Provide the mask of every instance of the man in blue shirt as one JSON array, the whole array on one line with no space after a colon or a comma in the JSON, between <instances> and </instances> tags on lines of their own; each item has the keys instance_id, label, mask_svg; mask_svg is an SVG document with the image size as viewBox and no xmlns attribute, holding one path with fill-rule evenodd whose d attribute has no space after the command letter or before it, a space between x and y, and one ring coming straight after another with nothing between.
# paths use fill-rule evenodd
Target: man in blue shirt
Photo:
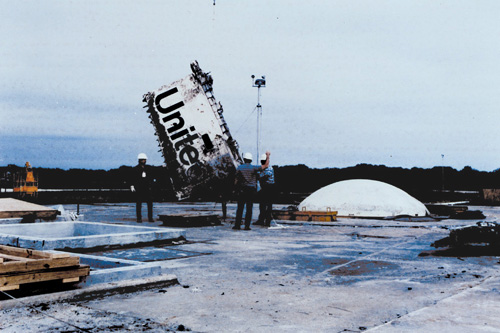
<instances>
[{"instance_id":1,"label":"man in blue shirt","mask_svg":"<svg viewBox=\"0 0 500 333\"><path fill-rule=\"evenodd\" d=\"M260 212L258 220L254 225L259 225L270 226L272 218L272 200L274 196L274 183L275 185L274 172L272 166L267 166L269 167L263 170L258 172L258 178L260 185L260 191L258 192L259 202L259 208ZM261 155L260 160L262 165L264 165L266 161L267 157L266 155Z\"/></svg>"},{"instance_id":2,"label":"man in blue shirt","mask_svg":"<svg viewBox=\"0 0 500 333\"><path fill-rule=\"evenodd\" d=\"M236 219L233 229L238 230L240 229L244 207L246 206L245 223L245 230L251 230L250 225L252 217L253 202L257 191L257 180L258 172L266 169L269 165L269 160L270 152L266 152L266 162L260 166L251 165L252 159L253 159L251 153L245 153L243 156L244 163L237 168L235 182L238 195Z\"/></svg>"}]
</instances>

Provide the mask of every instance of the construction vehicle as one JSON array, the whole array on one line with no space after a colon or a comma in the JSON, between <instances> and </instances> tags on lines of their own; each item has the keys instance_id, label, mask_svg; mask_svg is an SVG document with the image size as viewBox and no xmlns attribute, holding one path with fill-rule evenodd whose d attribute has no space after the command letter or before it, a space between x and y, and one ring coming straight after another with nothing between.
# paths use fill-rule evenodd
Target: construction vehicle
<instances>
[{"instance_id":1,"label":"construction vehicle","mask_svg":"<svg viewBox=\"0 0 500 333\"><path fill-rule=\"evenodd\" d=\"M38 178L35 177L33 170L29 162L26 162L24 172L20 172L14 175L13 180L13 192L19 197L36 197L38 194Z\"/></svg>"},{"instance_id":2,"label":"construction vehicle","mask_svg":"<svg viewBox=\"0 0 500 333\"><path fill-rule=\"evenodd\" d=\"M179 200L186 199L192 196L201 189L208 189L218 194L228 190L230 180L242 160L238 150L238 144L232 137L226 122L223 117L223 109L221 103L217 102L213 94L213 80L211 76L200 69L198 62L194 60L191 64L192 74L182 79L145 94L143 100L156 134L158 143L167 168L169 177L174 191Z\"/></svg>"}]
</instances>

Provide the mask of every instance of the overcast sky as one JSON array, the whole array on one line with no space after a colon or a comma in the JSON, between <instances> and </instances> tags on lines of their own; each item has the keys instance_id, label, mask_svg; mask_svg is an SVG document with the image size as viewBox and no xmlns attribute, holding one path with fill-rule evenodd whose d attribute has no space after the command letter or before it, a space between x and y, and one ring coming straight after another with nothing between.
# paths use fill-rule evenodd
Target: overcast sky
<instances>
[{"instance_id":1,"label":"overcast sky","mask_svg":"<svg viewBox=\"0 0 500 333\"><path fill-rule=\"evenodd\" d=\"M445 165L460 169L467 165L479 170L491 171L500 167L500 23L500 1L343 1L215 0L169 1L20 1L1 0L0 23L0 165L31 163L36 167L108 169L135 164L138 152L146 152L150 164L161 165L163 161L141 95L191 74L189 63L197 59L203 71L211 72L214 79L214 95L224 106L224 116L242 151L256 152L257 89L252 87L251 74L267 76L267 87L262 90L261 103L263 107L262 146L270 151L273 165L307 164L310 168L345 167L363 163L411 168Z\"/></svg>"}]
</instances>

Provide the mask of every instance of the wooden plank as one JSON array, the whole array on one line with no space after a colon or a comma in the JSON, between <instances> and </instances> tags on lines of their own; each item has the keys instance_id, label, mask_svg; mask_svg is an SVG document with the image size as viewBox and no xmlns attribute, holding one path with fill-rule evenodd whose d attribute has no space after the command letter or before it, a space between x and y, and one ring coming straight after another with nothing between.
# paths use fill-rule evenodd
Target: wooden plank
<instances>
[{"instance_id":1,"label":"wooden plank","mask_svg":"<svg viewBox=\"0 0 500 333\"><path fill-rule=\"evenodd\" d=\"M23 248L14 247L12 246L0 245L0 253L28 258L37 259L56 258L69 257L71 254L59 253L53 253L42 251Z\"/></svg>"},{"instance_id":2,"label":"wooden plank","mask_svg":"<svg viewBox=\"0 0 500 333\"><path fill-rule=\"evenodd\" d=\"M293 214L296 215L333 215L333 216L337 215L337 211L294 211Z\"/></svg>"},{"instance_id":3,"label":"wooden plank","mask_svg":"<svg viewBox=\"0 0 500 333\"><path fill-rule=\"evenodd\" d=\"M308 221L332 222L337 220L337 211L280 211L274 210L273 215L276 219L283 220Z\"/></svg>"},{"instance_id":4,"label":"wooden plank","mask_svg":"<svg viewBox=\"0 0 500 333\"><path fill-rule=\"evenodd\" d=\"M12 246L0 245L0 253L27 258L31 258L35 259L42 258L51 258L50 254L49 253L40 251L23 248L14 247Z\"/></svg>"},{"instance_id":5,"label":"wooden plank","mask_svg":"<svg viewBox=\"0 0 500 333\"><path fill-rule=\"evenodd\" d=\"M34 261L24 262L15 261L0 263L0 275L8 273L18 272L22 273L31 271L46 270L57 268L66 267L75 267L79 266L80 258L75 256L68 257L51 259L39 259Z\"/></svg>"},{"instance_id":6,"label":"wooden plank","mask_svg":"<svg viewBox=\"0 0 500 333\"><path fill-rule=\"evenodd\" d=\"M0 258L0 264L4 262L4 259L2 258Z\"/></svg>"},{"instance_id":7,"label":"wooden plank","mask_svg":"<svg viewBox=\"0 0 500 333\"><path fill-rule=\"evenodd\" d=\"M0 287L0 291L1 291L18 290L20 287L20 285L12 285L8 286Z\"/></svg>"},{"instance_id":8,"label":"wooden plank","mask_svg":"<svg viewBox=\"0 0 500 333\"><path fill-rule=\"evenodd\" d=\"M20 261L24 262L31 261L36 261L37 259L26 258L22 257L16 256L0 253L0 258L6 259L14 261Z\"/></svg>"},{"instance_id":9,"label":"wooden plank","mask_svg":"<svg viewBox=\"0 0 500 333\"><path fill-rule=\"evenodd\" d=\"M8 287L12 286L17 285L47 281L56 280L61 280L65 279L72 278L89 275L90 269L89 265L81 265L79 268L70 270L53 271L45 272L31 273L9 276L0 276L0 288Z\"/></svg>"},{"instance_id":10,"label":"wooden plank","mask_svg":"<svg viewBox=\"0 0 500 333\"><path fill-rule=\"evenodd\" d=\"M71 255L67 253L49 253L53 259L66 258L71 257Z\"/></svg>"},{"instance_id":11,"label":"wooden plank","mask_svg":"<svg viewBox=\"0 0 500 333\"><path fill-rule=\"evenodd\" d=\"M63 279L62 282L65 283L79 282L80 278L81 277L74 277L76 278L71 278Z\"/></svg>"}]
</instances>

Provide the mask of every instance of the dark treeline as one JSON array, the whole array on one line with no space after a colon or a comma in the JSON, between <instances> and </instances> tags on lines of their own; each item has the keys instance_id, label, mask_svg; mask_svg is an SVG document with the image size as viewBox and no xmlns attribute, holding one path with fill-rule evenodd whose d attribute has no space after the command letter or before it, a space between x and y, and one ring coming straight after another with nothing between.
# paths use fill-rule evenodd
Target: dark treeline
<instances>
[{"instance_id":1,"label":"dark treeline","mask_svg":"<svg viewBox=\"0 0 500 333\"><path fill-rule=\"evenodd\" d=\"M399 168L376 165L360 164L356 166L339 169L338 168L312 169L304 165L275 167L276 175L283 183L281 187L285 191L310 192L337 181L361 178L382 181L390 184L409 192L418 192L422 190L440 190L475 191L485 188L498 188L500 184L500 169L492 172L486 172L475 170L470 167L466 167L460 171L449 167L435 167L431 169L414 168L410 169Z\"/></svg>"},{"instance_id":2,"label":"dark treeline","mask_svg":"<svg viewBox=\"0 0 500 333\"><path fill-rule=\"evenodd\" d=\"M277 190L280 195L278 201L287 202L294 202L322 187L338 181L361 178L381 181L396 186L422 201L439 201L439 196L443 196L443 188L449 197L444 199L460 199L459 195L452 196L448 194L460 191L480 191L485 188L500 188L500 170L489 172L475 170L470 167L466 167L459 171L450 167L435 167L430 169L414 168L409 169L376 165L360 164L355 167L314 169L304 165L284 166L274 166ZM129 189L132 167L122 165L119 169L103 170L71 169L68 170L43 168L33 168L39 180L39 188L47 189ZM156 180L155 186L157 193L161 193L161 200L174 200L175 196L172 193L166 168L153 166ZM14 165L0 167L1 188L12 188L12 174L21 172L25 169ZM214 200L208 192L201 200Z\"/></svg>"},{"instance_id":3,"label":"dark treeline","mask_svg":"<svg viewBox=\"0 0 500 333\"><path fill-rule=\"evenodd\" d=\"M407 192L418 199L427 202L449 200L473 200L480 199L472 194L466 195L458 193L465 191L479 191L479 196L482 189L500 188L500 170L489 172L475 170L470 167L466 167L459 171L450 167L435 167L430 169L416 168L407 169L398 167L388 167L381 165L360 164L354 167L340 168L311 169L304 165L277 167L275 172L280 184L279 189L284 193L301 193L308 194L322 187L338 181L353 179L368 179L381 181L397 187Z\"/></svg>"},{"instance_id":4,"label":"dark treeline","mask_svg":"<svg viewBox=\"0 0 500 333\"><path fill-rule=\"evenodd\" d=\"M108 171L104 170L72 169L67 170L47 168L33 168L34 174L39 179L39 188L50 189L125 189L130 187L130 179L132 179L132 167L128 166L122 166L117 169L112 169ZM19 167L14 165L10 165L6 167L0 167L0 176L3 180L4 185L6 182L11 188L12 186L10 181L11 175L24 171L24 167ZM168 178L166 174L165 168L159 167L153 167L154 176L157 180L159 187L168 188L169 184Z\"/></svg>"}]
</instances>

